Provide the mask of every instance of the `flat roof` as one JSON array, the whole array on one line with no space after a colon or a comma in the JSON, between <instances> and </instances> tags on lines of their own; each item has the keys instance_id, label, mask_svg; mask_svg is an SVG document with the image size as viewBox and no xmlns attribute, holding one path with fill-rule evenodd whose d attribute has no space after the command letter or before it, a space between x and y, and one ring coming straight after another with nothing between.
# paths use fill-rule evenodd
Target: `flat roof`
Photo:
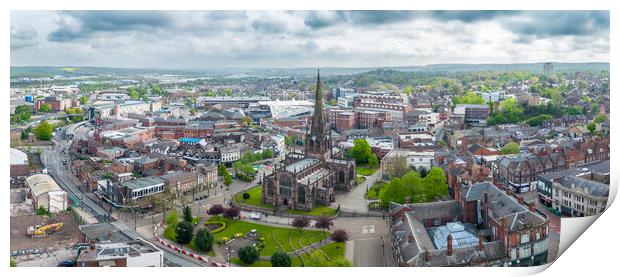
<instances>
[{"instance_id":1,"label":"flat roof","mask_svg":"<svg viewBox=\"0 0 620 277\"><path fill-rule=\"evenodd\" d=\"M124 186L128 187L133 190L138 189L140 189L165 183L165 181L163 178L155 176L149 176L151 177L147 177L123 182L121 185Z\"/></svg>"},{"instance_id":2,"label":"flat roof","mask_svg":"<svg viewBox=\"0 0 620 277\"><path fill-rule=\"evenodd\" d=\"M28 163L28 159L27 154L17 149L11 148L10 149L10 159L11 165L27 165Z\"/></svg>"}]
</instances>

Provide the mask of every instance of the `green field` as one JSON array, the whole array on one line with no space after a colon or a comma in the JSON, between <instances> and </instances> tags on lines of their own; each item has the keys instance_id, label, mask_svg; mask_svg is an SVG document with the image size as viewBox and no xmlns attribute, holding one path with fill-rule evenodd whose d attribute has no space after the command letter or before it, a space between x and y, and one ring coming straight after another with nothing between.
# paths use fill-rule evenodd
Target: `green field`
<instances>
[{"instance_id":1,"label":"green field","mask_svg":"<svg viewBox=\"0 0 620 277\"><path fill-rule=\"evenodd\" d=\"M288 210L289 214L307 215L314 216L333 216L336 214L336 210L330 207L326 206L315 206L311 211L297 210Z\"/></svg>"},{"instance_id":2,"label":"green field","mask_svg":"<svg viewBox=\"0 0 620 277\"><path fill-rule=\"evenodd\" d=\"M172 211L166 216L165 225L163 236L168 240L176 243L176 228L179 222L180 222L176 211ZM214 256L215 254L212 250L206 253L198 249L195 244L195 242L193 239L186 246L196 252L201 254L205 254L209 256ZM201 217L194 217L192 221L196 224L201 220ZM194 228L194 235L200 229L197 225ZM216 247L215 243L213 247Z\"/></svg>"},{"instance_id":3,"label":"green field","mask_svg":"<svg viewBox=\"0 0 620 277\"><path fill-rule=\"evenodd\" d=\"M225 222L227 225L226 229L218 233L214 234L216 240L223 237L232 238L237 233L246 233L255 228L259 234L265 238L265 246L260 252L260 256L270 256L274 253L281 250L289 252L299 248L299 240L301 239L305 240L309 244L315 243L321 240L326 235L330 235L326 232L313 230L304 230L301 233L299 230L291 228L275 227L237 220L230 219L220 216L214 216L206 222L219 221Z\"/></svg>"},{"instance_id":4,"label":"green field","mask_svg":"<svg viewBox=\"0 0 620 277\"><path fill-rule=\"evenodd\" d=\"M356 174L365 176L369 176L375 173L378 169L378 167L359 166L357 167L356 168Z\"/></svg>"},{"instance_id":5,"label":"green field","mask_svg":"<svg viewBox=\"0 0 620 277\"><path fill-rule=\"evenodd\" d=\"M243 192L239 193L235 196L235 200L237 203L241 203L256 206L267 208L273 208L273 205L268 203L262 203L262 186L259 185L252 188L246 191L250 196L250 198L248 199L243 199Z\"/></svg>"}]
</instances>

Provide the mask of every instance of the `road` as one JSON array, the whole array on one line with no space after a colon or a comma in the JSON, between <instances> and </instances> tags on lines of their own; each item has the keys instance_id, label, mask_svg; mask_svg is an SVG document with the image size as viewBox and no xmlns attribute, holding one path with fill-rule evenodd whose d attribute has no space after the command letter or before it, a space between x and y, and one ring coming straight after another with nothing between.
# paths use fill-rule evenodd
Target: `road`
<instances>
[{"instance_id":1,"label":"road","mask_svg":"<svg viewBox=\"0 0 620 277\"><path fill-rule=\"evenodd\" d=\"M115 226L122 232L127 235L134 238L141 238L154 243L152 237L148 237L135 231L122 221L119 221L112 217L111 211L103 208L97 203L78 189L80 184L78 180L71 172L67 166L62 164L62 160L69 160L68 149L69 145L67 141L63 139L66 127L59 132L54 140L57 142L57 146L53 148L44 150L41 159L44 164L47 168L48 172L67 193L73 199L77 199L80 203L81 207L100 221L108 221ZM170 265L187 266L196 267L205 265L181 256L176 253L160 247L164 252L164 257L166 264Z\"/></svg>"}]
</instances>

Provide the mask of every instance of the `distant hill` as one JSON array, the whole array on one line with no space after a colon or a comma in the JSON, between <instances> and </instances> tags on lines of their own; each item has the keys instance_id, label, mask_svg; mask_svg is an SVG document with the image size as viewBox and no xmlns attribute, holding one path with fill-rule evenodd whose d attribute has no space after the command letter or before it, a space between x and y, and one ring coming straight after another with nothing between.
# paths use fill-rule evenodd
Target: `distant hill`
<instances>
[{"instance_id":1,"label":"distant hill","mask_svg":"<svg viewBox=\"0 0 620 277\"><path fill-rule=\"evenodd\" d=\"M307 76L316 74L316 68L303 67L299 68L224 68L202 69L149 69L94 67L77 67L71 66L63 67L41 66L27 66L25 67L11 67L11 77L42 77L58 75L67 77L72 76L101 75L115 75L119 76L130 75L159 74L170 74L192 76L215 76L222 77L242 74L248 76L264 77L281 76ZM489 71L503 72L508 71L530 71L538 73L543 72L543 63L523 63L519 64L437 64L421 66L377 67L321 67L321 75L342 75L355 74L380 69L414 72L445 72L449 73L460 72ZM609 70L609 63L553 63L555 72L596 71Z\"/></svg>"}]
</instances>

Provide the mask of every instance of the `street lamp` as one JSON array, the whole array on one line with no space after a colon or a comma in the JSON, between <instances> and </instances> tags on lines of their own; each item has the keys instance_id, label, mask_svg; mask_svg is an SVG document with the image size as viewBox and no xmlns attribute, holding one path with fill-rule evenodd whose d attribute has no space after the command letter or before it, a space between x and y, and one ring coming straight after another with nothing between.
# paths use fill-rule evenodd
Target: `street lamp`
<instances>
[{"instance_id":1,"label":"street lamp","mask_svg":"<svg viewBox=\"0 0 620 277\"><path fill-rule=\"evenodd\" d=\"M231 253L234 253L234 249L233 251L230 246L231 245L227 246L227 257L228 267L230 267L231 257Z\"/></svg>"}]
</instances>

